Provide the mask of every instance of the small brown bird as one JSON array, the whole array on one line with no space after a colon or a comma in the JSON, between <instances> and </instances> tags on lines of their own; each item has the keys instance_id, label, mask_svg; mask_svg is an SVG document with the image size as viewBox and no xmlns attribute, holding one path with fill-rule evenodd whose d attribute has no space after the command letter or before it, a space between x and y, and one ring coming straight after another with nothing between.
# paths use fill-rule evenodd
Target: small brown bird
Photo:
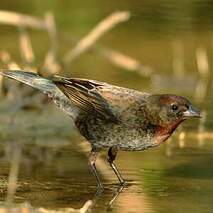
<instances>
[{"instance_id":1,"label":"small brown bird","mask_svg":"<svg viewBox=\"0 0 213 213\"><path fill-rule=\"evenodd\" d=\"M124 184L124 180L114 163L118 150L133 151L140 151L157 146L169 138L178 125L189 117L200 117L200 112L196 110L186 98L180 96L169 94L149 94L130 89L120 87L97 81L84 79L72 78L68 78L56 76L52 79L48 79L31 72L19 71L1 71L0 74L24 83L41 90L49 95L58 106L71 116L80 132L87 140L91 145L92 149L89 158L89 163L98 185L98 189L104 189L95 165L97 156L100 150L104 148L108 148L108 162L119 180L120 184Z\"/></svg>"}]
</instances>

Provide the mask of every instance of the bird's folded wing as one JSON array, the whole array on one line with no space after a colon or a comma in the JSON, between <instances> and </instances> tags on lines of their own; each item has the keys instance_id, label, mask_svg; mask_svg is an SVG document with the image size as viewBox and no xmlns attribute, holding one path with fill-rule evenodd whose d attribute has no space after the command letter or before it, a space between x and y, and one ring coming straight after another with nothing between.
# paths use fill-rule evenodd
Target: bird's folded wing
<instances>
[{"instance_id":1,"label":"bird's folded wing","mask_svg":"<svg viewBox=\"0 0 213 213\"><path fill-rule=\"evenodd\" d=\"M109 104L106 99L102 96L98 90L99 87L103 87L107 84L100 82L81 79L69 78L56 77L53 81L58 87L70 100L74 105L80 109L82 113L86 113L90 114L93 113L98 117L100 117L104 119L112 121L116 121L117 119L115 115L113 113Z\"/></svg>"}]
</instances>

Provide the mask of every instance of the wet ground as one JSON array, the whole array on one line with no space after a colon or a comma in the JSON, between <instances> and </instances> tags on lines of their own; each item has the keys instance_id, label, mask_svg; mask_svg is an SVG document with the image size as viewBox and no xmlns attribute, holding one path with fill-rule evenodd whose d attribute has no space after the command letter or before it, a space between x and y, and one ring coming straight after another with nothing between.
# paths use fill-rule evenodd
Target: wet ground
<instances>
[{"instance_id":1,"label":"wet ground","mask_svg":"<svg viewBox=\"0 0 213 213\"><path fill-rule=\"evenodd\" d=\"M61 32L79 38L84 35L105 16L115 10L123 9L132 11L132 18L129 22L121 24L101 39L100 43L108 47L117 49L140 60L142 64L150 66L154 74L147 77L118 68L93 51L84 54L63 71L62 75L95 79L144 91L159 93L174 93L188 97L203 113L204 117L202 121L195 120L187 121L176 132L171 139L161 146L142 152L120 152L116 162L127 182L126 186L112 205L111 212L128 213L154 212L159 213L211 213L213 208L213 115L212 106L213 102L212 63L213 48L212 43L212 3L208 1L192 1L182 2L161 1L157 4L149 1L115 1L107 4L105 0L100 3L87 1L87 4L64 1L62 5L56 1L47 1L44 6L43 1L35 1L30 5L21 1L16 4L3 1L0 5L2 9L13 10L42 17L44 12L50 9L54 12L57 24ZM3 207L7 194L8 176L11 172L11 167L14 163L14 150L21 150L17 187L14 203L28 203L34 208L46 208L52 210L71 207L80 208L89 200L93 200L92 212L105 212L118 189L117 181L106 162L106 152L101 153L98 163L98 167L106 189L99 197L95 196L96 190L96 183L87 165L87 154L89 150L89 144L80 137L68 116L49 103L41 104L26 110L17 110L19 103L12 100L2 98L0 105L0 198ZM18 47L18 33L14 28L6 26L0 26L0 47L9 51L14 59L21 63L20 54ZM48 48L47 34L31 30L31 35L38 65L40 65ZM63 55L70 43L60 38L60 54ZM208 74L202 74L202 70L207 70Z\"/></svg>"}]
</instances>

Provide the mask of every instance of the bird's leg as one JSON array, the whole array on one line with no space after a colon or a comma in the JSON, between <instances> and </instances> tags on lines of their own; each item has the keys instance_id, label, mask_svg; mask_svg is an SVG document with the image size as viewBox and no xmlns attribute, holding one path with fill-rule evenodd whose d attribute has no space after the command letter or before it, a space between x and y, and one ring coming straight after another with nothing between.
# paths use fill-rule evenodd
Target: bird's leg
<instances>
[{"instance_id":1,"label":"bird's leg","mask_svg":"<svg viewBox=\"0 0 213 213\"><path fill-rule=\"evenodd\" d=\"M117 151L118 151L116 147L111 147L108 151L108 161L110 165L117 177L121 185L124 185L125 182L121 175L121 174L114 163L113 163L116 157L117 153Z\"/></svg>"},{"instance_id":2,"label":"bird's leg","mask_svg":"<svg viewBox=\"0 0 213 213\"><path fill-rule=\"evenodd\" d=\"M101 191L99 192L103 191L104 188L100 178L95 164L99 150L97 150L93 148L92 149L90 153L88 158L89 162L89 165L94 176L95 176L98 187L98 191Z\"/></svg>"}]
</instances>

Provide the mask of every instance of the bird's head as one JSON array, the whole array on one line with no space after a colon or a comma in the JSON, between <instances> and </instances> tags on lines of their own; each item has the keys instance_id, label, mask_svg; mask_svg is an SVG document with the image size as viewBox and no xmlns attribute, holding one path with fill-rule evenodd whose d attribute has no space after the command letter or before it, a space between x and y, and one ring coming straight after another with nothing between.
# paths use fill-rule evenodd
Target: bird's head
<instances>
[{"instance_id":1,"label":"bird's head","mask_svg":"<svg viewBox=\"0 0 213 213\"><path fill-rule=\"evenodd\" d=\"M169 94L160 94L158 95L151 95L149 98L149 105L148 103L149 111L151 116L154 116L156 124L157 124L163 127L164 126L168 126L178 124L190 117L201 117L200 112L194 108L190 102L190 101L183 97L175 95Z\"/></svg>"}]
</instances>

